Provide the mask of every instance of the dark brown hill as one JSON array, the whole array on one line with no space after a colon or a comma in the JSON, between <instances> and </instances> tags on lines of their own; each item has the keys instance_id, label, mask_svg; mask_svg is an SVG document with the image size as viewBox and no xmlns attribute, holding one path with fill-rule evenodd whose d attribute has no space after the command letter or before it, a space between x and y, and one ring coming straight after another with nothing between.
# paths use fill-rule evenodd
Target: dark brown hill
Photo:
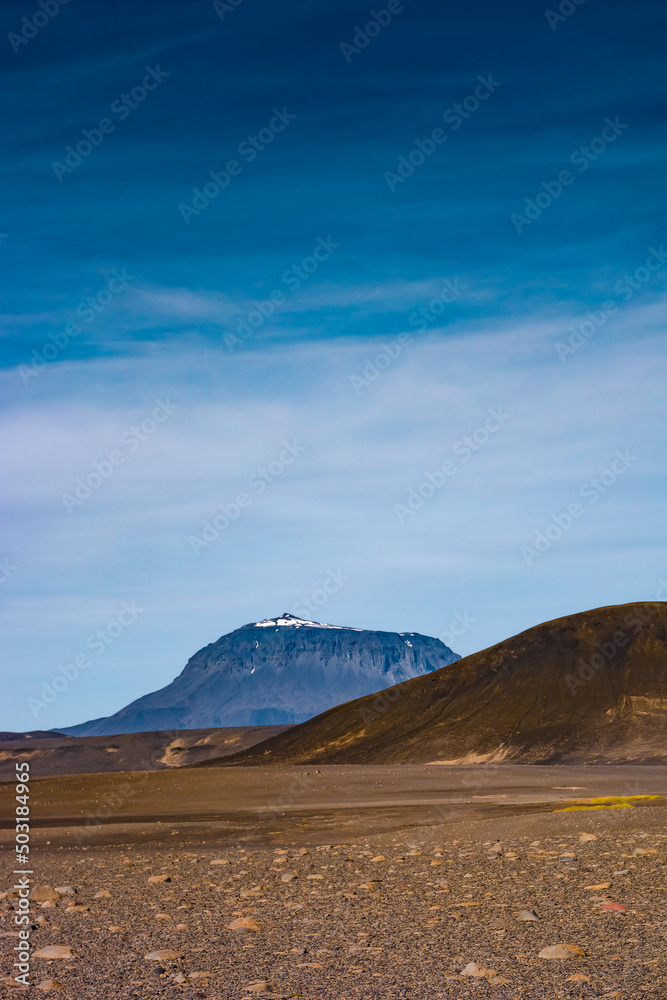
<instances>
[{"instance_id":1,"label":"dark brown hill","mask_svg":"<svg viewBox=\"0 0 667 1000\"><path fill-rule=\"evenodd\" d=\"M347 702L227 760L224 764L458 762L587 763L667 763L667 603L647 602L601 608L547 622L427 675L414 678L378 694Z\"/></svg>"}]
</instances>

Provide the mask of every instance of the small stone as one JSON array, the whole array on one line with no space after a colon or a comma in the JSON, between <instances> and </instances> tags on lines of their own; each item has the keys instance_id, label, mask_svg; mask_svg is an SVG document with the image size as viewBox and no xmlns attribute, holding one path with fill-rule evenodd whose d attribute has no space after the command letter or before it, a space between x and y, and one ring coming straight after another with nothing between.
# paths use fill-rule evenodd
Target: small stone
<instances>
[{"instance_id":1,"label":"small stone","mask_svg":"<svg viewBox=\"0 0 667 1000\"><path fill-rule=\"evenodd\" d=\"M229 865L231 862L227 859L218 859L210 862L211 865Z\"/></svg>"},{"instance_id":2,"label":"small stone","mask_svg":"<svg viewBox=\"0 0 667 1000\"><path fill-rule=\"evenodd\" d=\"M63 886L59 887L55 887L55 891L61 895L73 895L77 894L77 890L71 886Z\"/></svg>"},{"instance_id":3,"label":"small stone","mask_svg":"<svg viewBox=\"0 0 667 1000\"><path fill-rule=\"evenodd\" d=\"M372 863L376 863L383 862L387 859L382 855L378 855L370 859Z\"/></svg>"},{"instance_id":4,"label":"small stone","mask_svg":"<svg viewBox=\"0 0 667 1000\"><path fill-rule=\"evenodd\" d=\"M109 932L113 933L117 933L122 931L123 927L116 925L112 925L108 927Z\"/></svg>"},{"instance_id":5,"label":"small stone","mask_svg":"<svg viewBox=\"0 0 667 1000\"><path fill-rule=\"evenodd\" d=\"M576 860L576 855L571 853L565 853L560 856L560 860L564 862L570 862Z\"/></svg>"},{"instance_id":6,"label":"small stone","mask_svg":"<svg viewBox=\"0 0 667 1000\"><path fill-rule=\"evenodd\" d=\"M190 979L211 978L212 974L209 972L199 971L195 971L188 974L188 978Z\"/></svg>"},{"instance_id":7,"label":"small stone","mask_svg":"<svg viewBox=\"0 0 667 1000\"><path fill-rule=\"evenodd\" d=\"M294 872L285 872L281 877L281 882L288 882L298 877Z\"/></svg>"},{"instance_id":8,"label":"small stone","mask_svg":"<svg viewBox=\"0 0 667 1000\"><path fill-rule=\"evenodd\" d=\"M57 901L60 897L59 893L53 888L49 886L35 886L30 892L30 899L35 902L50 902Z\"/></svg>"},{"instance_id":9,"label":"small stone","mask_svg":"<svg viewBox=\"0 0 667 1000\"><path fill-rule=\"evenodd\" d=\"M611 887L611 883L606 882L608 883L604 883L586 886L585 889L592 891L598 891L605 890Z\"/></svg>"},{"instance_id":10,"label":"small stone","mask_svg":"<svg viewBox=\"0 0 667 1000\"><path fill-rule=\"evenodd\" d=\"M598 839L596 835L589 833L580 833L579 838L578 837L580 843L585 843L594 842Z\"/></svg>"},{"instance_id":11,"label":"small stone","mask_svg":"<svg viewBox=\"0 0 667 1000\"><path fill-rule=\"evenodd\" d=\"M261 927L252 917L241 917L236 919L229 925L227 925L228 929L237 932L251 932L256 933L260 931Z\"/></svg>"},{"instance_id":12,"label":"small stone","mask_svg":"<svg viewBox=\"0 0 667 1000\"><path fill-rule=\"evenodd\" d=\"M570 976L566 979L566 982L581 982L590 983L590 977L589 977L582 973L577 973Z\"/></svg>"},{"instance_id":13,"label":"small stone","mask_svg":"<svg viewBox=\"0 0 667 1000\"><path fill-rule=\"evenodd\" d=\"M257 981L243 987L244 990L249 993L256 993L267 992L269 989L269 982L265 981Z\"/></svg>"},{"instance_id":14,"label":"small stone","mask_svg":"<svg viewBox=\"0 0 667 1000\"><path fill-rule=\"evenodd\" d=\"M78 957L71 947L67 946L48 946L33 953L33 958L41 958L49 960L60 959L72 959Z\"/></svg>"},{"instance_id":15,"label":"small stone","mask_svg":"<svg viewBox=\"0 0 667 1000\"><path fill-rule=\"evenodd\" d=\"M309 880L322 880L324 879L324 875L320 874L312 874L307 876L308 881Z\"/></svg>"},{"instance_id":16,"label":"small stone","mask_svg":"<svg viewBox=\"0 0 667 1000\"><path fill-rule=\"evenodd\" d=\"M516 915L516 920L527 921L537 921L540 919L533 909L529 910L523 910L519 911Z\"/></svg>"},{"instance_id":17,"label":"small stone","mask_svg":"<svg viewBox=\"0 0 667 1000\"><path fill-rule=\"evenodd\" d=\"M182 984L186 982L186 977L182 971L181 971L172 977L172 981L177 983Z\"/></svg>"},{"instance_id":18,"label":"small stone","mask_svg":"<svg viewBox=\"0 0 667 1000\"><path fill-rule=\"evenodd\" d=\"M169 961L174 961L178 960L182 957L180 952L168 949L164 949L151 952L144 956L145 961L156 961L160 962Z\"/></svg>"},{"instance_id":19,"label":"small stone","mask_svg":"<svg viewBox=\"0 0 667 1000\"><path fill-rule=\"evenodd\" d=\"M102 889L95 893L93 898L98 899L107 898L111 898L111 892L105 889Z\"/></svg>"},{"instance_id":20,"label":"small stone","mask_svg":"<svg viewBox=\"0 0 667 1000\"><path fill-rule=\"evenodd\" d=\"M156 920L170 920L172 919L171 915L163 913L158 913L154 916Z\"/></svg>"},{"instance_id":21,"label":"small stone","mask_svg":"<svg viewBox=\"0 0 667 1000\"><path fill-rule=\"evenodd\" d=\"M626 907L619 903L614 901L610 901L603 904L604 905L600 908L604 911L622 912L626 912Z\"/></svg>"},{"instance_id":22,"label":"small stone","mask_svg":"<svg viewBox=\"0 0 667 1000\"><path fill-rule=\"evenodd\" d=\"M161 875L153 875L148 878L148 883L164 883L171 882L171 877L165 874Z\"/></svg>"},{"instance_id":23,"label":"small stone","mask_svg":"<svg viewBox=\"0 0 667 1000\"><path fill-rule=\"evenodd\" d=\"M187 930L189 927L189 925L184 923L180 923L175 926L176 931L177 930Z\"/></svg>"},{"instance_id":24,"label":"small stone","mask_svg":"<svg viewBox=\"0 0 667 1000\"><path fill-rule=\"evenodd\" d=\"M59 990L64 988L62 984L58 980L54 979L46 979L37 984L38 989L46 991L52 991Z\"/></svg>"},{"instance_id":25,"label":"small stone","mask_svg":"<svg viewBox=\"0 0 667 1000\"><path fill-rule=\"evenodd\" d=\"M585 956L585 952L580 946L564 944L549 946L542 949L539 953L539 957L547 959L565 959Z\"/></svg>"},{"instance_id":26,"label":"small stone","mask_svg":"<svg viewBox=\"0 0 667 1000\"><path fill-rule=\"evenodd\" d=\"M500 976L494 976L489 978L489 982L494 986L498 986L506 984L510 982L507 978Z\"/></svg>"},{"instance_id":27,"label":"small stone","mask_svg":"<svg viewBox=\"0 0 667 1000\"><path fill-rule=\"evenodd\" d=\"M472 962L467 964L460 974L462 977L485 978L488 970L481 966L476 962Z\"/></svg>"}]
</instances>

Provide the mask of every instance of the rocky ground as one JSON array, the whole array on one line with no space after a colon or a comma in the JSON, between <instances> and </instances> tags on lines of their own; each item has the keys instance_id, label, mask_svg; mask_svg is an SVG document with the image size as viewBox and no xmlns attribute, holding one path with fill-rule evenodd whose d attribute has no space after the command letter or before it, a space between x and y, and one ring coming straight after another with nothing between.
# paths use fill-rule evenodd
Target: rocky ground
<instances>
[{"instance_id":1,"label":"rocky ground","mask_svg":"<svg viewBox=\"0 0 667 1000\"><path fill-rule=\"evenodd\" d=\"M659 807L506 818L500 843L488 835L488 825L471 823L443 831L435 826L370 837L367 842L322 844L312 836L293 843L280 832L281 843L214 845L198 836L149 844L81 847L42 843L34 856L39 885L33 898L32 973L39 990L73 1000L143 998L210 1000L301 997L322 1000L512 998L655 998L667 997L665 946L667 927L666 808ZM0 900L3 975L9 974L16 937L12 914L17 901L8 882ZM51 947L63 949L64 958L39 958L39 951ZM5 979L2 996L13 997L25 990Z\"/></svg>"}]
</instances>

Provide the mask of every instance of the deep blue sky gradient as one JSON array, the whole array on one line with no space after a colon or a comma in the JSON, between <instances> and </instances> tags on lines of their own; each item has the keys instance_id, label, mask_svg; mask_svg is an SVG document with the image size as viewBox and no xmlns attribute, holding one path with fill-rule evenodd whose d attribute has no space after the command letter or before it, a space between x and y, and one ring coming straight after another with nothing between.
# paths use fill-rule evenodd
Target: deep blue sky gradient
<instances>
[{"instance_id":1,"label":"deep blue sky gradient","mask_svg":"<svg viewBox=\"0 0 667 1000\"><path fill-rule=\"evenodd\" d=\"M340 566L350 578L319 615L342 624L442 634L466 609L477 622L453 646L465 654L547 618L601 604L655 597L667 572L664 508L665 265L638 272L667 239L665 223L665 12L663 3L586 0L552 31L542 4L408 0L384 30L348 62L341 49L383 4L244 1L220 20L212 3L69 3L15 53L7 36L40 8L11 0L2 9L3 173L1 340L7 469L3 557L14 567L2 581L8 675L14 672L1 729L46 728L105 714L171 679L199 646L244 623L289 610ZM140 620L38 718L27 705L126 599L147 607ZM305 452L212 548L195 557L188 539L294 438ZM529 565L520 550L626 447L638 460L554 548ZM402 523L394 508L500 405L512 417L450 485ZM68 513L61 498L166 396L180 408L81 508ZM188 225L178 208L234 157L243 171ZM116 128L60 183L51 165L108 115ZM384 176L439 126L448 139L393 192ZM566 168L574 182L519 234L510 219ZM237 154L239 144L269 124L276 108L297 116L250 164ZM501 85L455 130L441 117L489 75ZM168 76L122 121L109 107L158 65ZM286 296L274 314L231 352L229 336L277 288ZM617 305L598 332L564 361L556 351L606 301ZM602 134L608 117L627 126L582 173L570 156ZM330 238L339 246L295 291L282 278ZM115 270L132 278L90 324L76 310L106 288ZM369 358L407 332L413 339L381 374L358 387ZM463 291L420 329L414 314L437 298L447 278ZM77 320L82 329L40 370L25 367L56 340ZM630 296L622 276L638 274Z\"/></svg>"}]
</instances>

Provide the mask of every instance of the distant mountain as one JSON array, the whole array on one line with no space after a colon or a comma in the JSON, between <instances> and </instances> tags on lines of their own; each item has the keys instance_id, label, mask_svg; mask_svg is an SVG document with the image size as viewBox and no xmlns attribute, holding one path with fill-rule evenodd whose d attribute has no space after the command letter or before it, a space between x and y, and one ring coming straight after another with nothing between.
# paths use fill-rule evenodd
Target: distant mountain
<instances>
[{"instance_id":1,"label":"distant mountain","mask_svg":"<svg viewBox=\"0 0 667 1000\"><path fill-rule=\"evenodd\" d=\"M667 602L647 602L600 608L544 623L428 675L410 680L378 696L365 697L333 709L229 759L231 764L314 763L338 764L431 762L436 763L667 763Z\"/></svg>"},{"instance_id":2,"label":"distant mountain","mask_svg":"<svg viewBox=\"0 0 667 1000\"><path fill-rule=\"evenodd\" d=\"M397 633L341 627L303 620L286 613L279 617L243 626L197 652L177 678L163 689L139 698L112 716L58 730L72 736L95 736L149 731L294 724L307 720L333 706L436 670L461 658L438 639L414 633Z\"/></svg>"}]
</instances>

